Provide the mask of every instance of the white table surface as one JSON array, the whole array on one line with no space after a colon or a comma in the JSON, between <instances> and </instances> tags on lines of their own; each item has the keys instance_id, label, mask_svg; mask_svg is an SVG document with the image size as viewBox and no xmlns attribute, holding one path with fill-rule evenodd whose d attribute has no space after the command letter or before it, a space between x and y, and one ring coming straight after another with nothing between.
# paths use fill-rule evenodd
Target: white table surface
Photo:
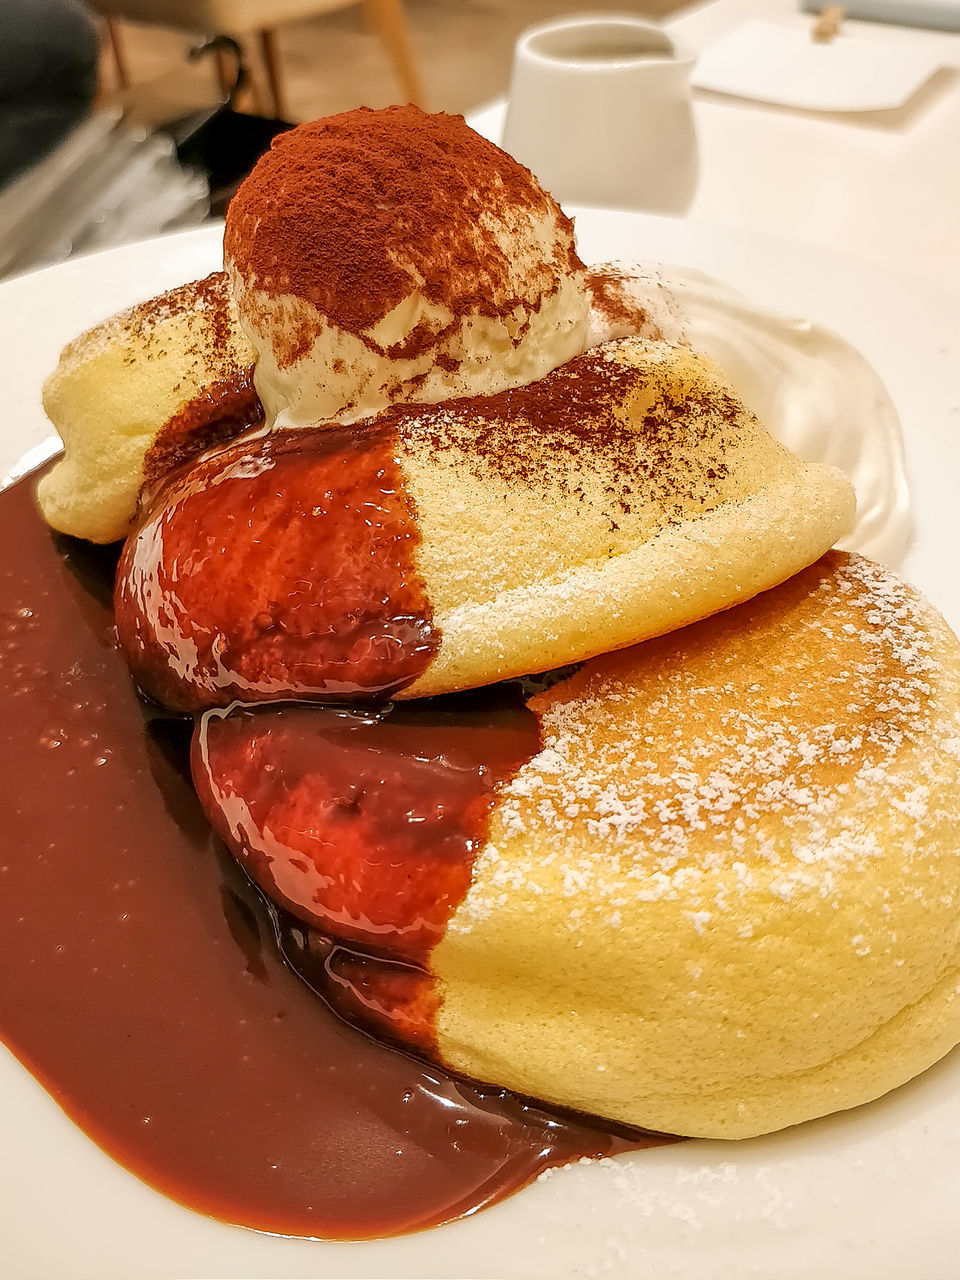
<instances>
[{"instance_id":1,"label":"white table surface","mask_svg":"<svg viewBox=\"0 0 960 1280\"><path fill-rule=\"evenodd\" d=\"M916 282L960 295L960 35L850 21L843 30L859 39L919 44L935 49L944 67L904 108L895 111L831 114L801 112L697 90L694 107L700 154L700 183L688 216L696 221L761 232L828 249L901 274ZM685 10L665 26L676 40L699 52L746 21L758 19L809 28L813 19L798 12L795 0L717 0ZM506 104L498 102L468 117L469 123L496 142L500 137Z\"/></svg>"}]
</instances>

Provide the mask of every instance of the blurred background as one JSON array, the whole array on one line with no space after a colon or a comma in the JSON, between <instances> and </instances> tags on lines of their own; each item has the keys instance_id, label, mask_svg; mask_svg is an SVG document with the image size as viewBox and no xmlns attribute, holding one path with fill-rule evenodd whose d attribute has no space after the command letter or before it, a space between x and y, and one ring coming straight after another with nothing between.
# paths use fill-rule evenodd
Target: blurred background
<instances>
[{"instance_id":1,"label":"blurred background","mask_svg":"<svg viewBox=\"0 0 960 1280\"><path fill-rule=\"evenodd\" d=\"M281 128L350 108L413 101L428 109L466 113L507 92L514 44L523 28L570 12L609 12L599 0L467 0L90 0L0 0L0 275L8 275L83 252L192 225L207 217L221 215L236 185ZM681 7L675 0L620 3L619 11L659 19Z\"/></svg>"},{"instance_id":2,"label":"blurred background","mask_svg":"<svg viewBox=\"0 0 960 1280\"><path fill-rule=\"evenodd\" d=\"M379 107L417 97L424 109L464 113L507 91L514 42L524 27L572 12L608 12L613 9L661 18L682 6L674 0L646 0L639 4L592 0L346 0L303 0L294 6L310 16L272 26L271 15L288 7L283 0L251 0L218 6L133 0L126 6L111 1L102 10L173 12L220 8L226 16L232 8L258 28L241 35L254 83L246 105L253 107L256 96L269 103L271 48L275 55L281 114L299 122L362 105ZM104 91L154 119L170 115L210 99L210 69L186 61L187 50L195 38L173 28L140 25L121 20L112 23L120 41L130 87L124 89L111 56L104 59Z\"/></svg>"},{"instance_id":3,"label":"blurred background","mask_svg":"<svg viewBox=\"0 0 960 1280\"><path fill-rule=\"evenodd\" d=\"M466 113L472 125L532 167L562 202L665 213L838 249L884 267L910 259L919 278L939 289L960 279L956 224L960 90L960 0L848 0L844 9L813 0L399 0L0 0L0 276L221 216L234 189L278 131L297 123L351 108L414 101L427 109ZM607 14L611 11L664 24L670 54L657 73L648 53L633 55L623 81L591 53L590 80L535 82L530 60L506 103L515 43L522 30L569 16Z\"/></svg>"}]
</instances>

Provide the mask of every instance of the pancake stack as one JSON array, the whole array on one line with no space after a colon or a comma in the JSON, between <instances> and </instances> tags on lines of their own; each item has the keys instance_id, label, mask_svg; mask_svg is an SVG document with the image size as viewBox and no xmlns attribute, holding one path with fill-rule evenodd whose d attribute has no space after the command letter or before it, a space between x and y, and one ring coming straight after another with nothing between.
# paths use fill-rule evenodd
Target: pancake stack
<instances>
[{"instance_id":1,"label":"pancake stack","mask_svg":"<svg viewBox=\"0 0 960 1280\"><path fill-rule=\"evenodd\" d=\"M340 416L302 422L290 362L281 407L261 413L229 279L221 275L110 322L69 348L46 394L51 417L66 424L67 459L41 484L40 505L54 526L101 541L127 534L116 581L117 631L138 684L156 702L197 716L191 767L210 823L321 963L330 998L349 1016L464 1075L620 1123L680 1134L744 1138L868 1101L914 1075L960 1041L957 952L960 941L960 645L935 610L881 566L829 550L854 516L851 486L834 468L803 462L772 438L712 363L687 347L633 334L573 356L523 386L490 370L488 391L424 404L407 395L357 422L353 400ZM581 267L556 216L572 279L541 281L544 299L581 293ZM228 218L228 237L248 295L261 277ZM311 379L331 354L311 328Z\"/></svg>"},{"instance_id":2,"label":"pancake stack","mask_svg":"<svg viewBox=\"0 0 960 1280\"><path fill-rule=\"evenodd\" d=\"M891 573L859 557L833 553L772 592L682 632L587 664L574 677L531 700L542 726L543 748L500 793L470 887L430 960L442 993L435 1031L441 1057L465 1073L563 1104L666 1132L728 1138L757 1135L871 1100L925 1069L960 1041L960 644L937 613Z\"/></svg>"},{"instance_id":3,"label":"pancake stack","mask_svg":"<svg viewBox=\"0 0 960 1280\"><path fill-rule=\"evenodd\" d=\"M775 442L708 362L683 348L627 338L583 354L533 385L493 396L451 401L436 407L397 407L349 430L281 431L233 445L171 478L127 542L117 578L118 632L142 688L171 707L190 710L242 701L389 691L405 698L456 691L549 669L636 642L717 611L774 585L821 555L845 529L854 508L849 484L834 469L804 463ZM390 629L390 615L419 630L419 661L407 663L400 634L372 667L330 651L327 634ZM394 565L389 582L378 579L371 599L341 585L372 580L364 565L384 567Z\"/></svg>"},{"instance_id":4,"label":"pancake stack","mask_svg":"<svg viewBox=\"0 0 960 1280\"><path fill-rule=\"evenodd\" d=\"M662 1132L722 1138L746 1138L869 1101L922 1071L960 1041L960 858L960 644L937 613L891 573L862 557L833 552L780 586L737 608L662 638L587 662L573 675L528 698L523 714L473 705L439 713L435 701L376 719L323 710L209 712L198 726L193 763L198 792L216 828L264 890L302 923L349 944L325 960L333 1000L351 1016L469 1076L561 1105Z\"/></svg>"}]
</instances>

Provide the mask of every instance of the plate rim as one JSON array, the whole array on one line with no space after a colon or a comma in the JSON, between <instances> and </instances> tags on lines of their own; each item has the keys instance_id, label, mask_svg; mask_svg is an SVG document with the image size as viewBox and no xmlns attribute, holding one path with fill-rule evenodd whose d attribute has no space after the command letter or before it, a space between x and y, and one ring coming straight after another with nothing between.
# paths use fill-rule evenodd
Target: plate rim
<instances>
[{"instance_id":1,"label":"plate rim","mask_svg":"<svg viewBox=\"0 0 960 1280\"><path fill-rule=\"evenodd\" d=\"M894 1239L904 1214L879 1213L884 1230L877 1229L878 1203L865 1189L819 1187L804 1205L777 1183L773 1171L797 1162L790 1131L746 1144L763 1153L754 1168L746 1169L723 1144L692 1141L675 1148L660 1148L598 1168L572 1167L471 1218L425 1233L387 1241L342 1245L280 1240L213 1222L173 1204L118 1167L65 1118L44 1090L5 1051L0 1060L0 1114L21 1101L48 1135L62 1125L74 1135L64 1162L74 1179L92 1179L126 1205L132 1221L150 1220L153 1234L166 1235L165 1247L181 1237L184 1252L136 1259L115 1248L89 1271L64 1268L52 1253L41 1259L34 1227L20 1213L12 1224L23 1263L80 1280L87 1275L141 1277L177 1274L200 1277L362 1275L556 1275L607 1274L675 1274L712 1280L745 1275L748 1263L767 1279L807 1275L814 1264L828 1277L902 1280L904 1257L927 1266L923 1280L948 1279L950 1232L927 1178L917 1188L882 1172L879 1181L861 1170L863 1184L896 1189L891 1204L905 1193L917 1196L916 1213ZM818 259L821 271L866 276L921 310L933 294L960 318L960 300L843 258L772 237L645 215L586 209L572 211L591 238L615 234L643 243L688 245L698 267L700 254L731 257L777 255L801 264ZM135 265L149 275L207 257L215 270L220 228L215 225L108 250L0 283L0 345L24 296L84 288ZM956 1053L893 1097L907 1127L918 1122L917 1112L949 1122L937 1150L955 1169L960 1141L960 1057ZM637 1196L638 1223L651 1229L647 1236L617 1235L595 1202L603 1196ZM848 1154L856 1144L862 1109L814 1123ZM38 362L11 365L22 405L39 405ZM13 1192L31 1167L39 1178L47 1163L24 1152L12 1168L8 1154L0 1184ZM833 1234L833 1248L804 1238L799 1226L818 1205ZM931 538L951 524L942 512L919 527L914 557L921 567ZM923 502L928 458L907 432L907 459L916 458L914 491ZM76 1258L77 1240L93 1238L73 1206L59 1202L74 1230L66 1257ZM726 1225L710 1217L717 1196L732 1216ZM560 1248L548 1236L559 1224L571 1239ZM925 1256L916 1252L917 1225L926 1223ZM455 1265L471 1252L480 1262L480 1270ZM487 1269L509 1253L511 1270ZM623 1185L625 1164L641 1170ZM953 445L960 463L960 420ZM46 1270L17 1271L17 1275L40 1277ZM904 1255L902 1235L907 1235L913 1251ZM49 1192L39 1197L49 1218ZM751 296L739 278L729 282ZM179 1259L172 1270L163 1257ZM887 1099L865 1110L887 1107ZM686 1204L676 1190L687 1188Z\"/></svg>"}]
</instances>

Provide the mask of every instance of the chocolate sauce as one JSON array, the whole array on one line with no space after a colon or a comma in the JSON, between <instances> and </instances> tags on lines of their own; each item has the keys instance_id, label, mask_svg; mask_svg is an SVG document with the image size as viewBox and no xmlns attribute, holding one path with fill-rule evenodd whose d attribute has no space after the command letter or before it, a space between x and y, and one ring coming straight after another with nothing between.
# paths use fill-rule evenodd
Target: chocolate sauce
<instances>
[{"instance_id":1,"label":"chocolate sauce","mask_svg":"<svg viewBox=\"0 0 960 1280\"><path fill-rule=\"evenodd\" d=\"M116 639L110 607L110 554L52 538L34 511L30 479L0 494L0 644L3 655L0 713L9 744L3 775L6 832L0 867L0 1037L86 1132L126 1167L181 1203L226 1221L280 1233L345 1239L409 1231L446 1221L501 1198L555 1163L656 1143L557 1115L501 1091L476 1088L369 1038L337 1017L285 964L277 942L277 919L211 833L189 782L186 761L190 722L160 715L139 702Z\"/></svg>"},{"instance_id":2,"label":"chocolate sauce","mask_svg":"<svg viewBox=\"0 0 960 1280\"><path fill-rule=\"evenodd\" d=\"M486 697L449 698L367 712L295 705L208 713L199 722L192 754L193 780L211 823L267 895L309 926L389 957L424 962L469 887L474 858L484 842L497 787L540 750L539 723L518 695L513 704L502 696L492 706L489 692Z\"/></svg>"},{"instance_id":3,"label":"chocolate sauce","mask_svg":"<svg viewBox=\"0 0 960 1280\"><path fill-rule=\"evenodd\" d=\"M115 601L118 632L132 670L146 693L167 707L184 711L289 698L385 698L422 675L440 644L430 604L414 563L420 532L395 454L395 431L372 424L271 432L268 436L237 442L172 475L124 546L117 575Z\"/></svg>"},{"instance_id":4,"label":"chocolate sauce","mask_svg":"<svg viewBox=\"0 0 960 1280\"><path fill-rule=\"evenodd\" d=\"M174 471L192 461L208 450L222 446L263 421L264 411L253 381L254 365L235 371L232 377L219 380L205 387L167 422L151 443L143 459L144 484L152 491Z\"/></svg>"}]
</instances>

